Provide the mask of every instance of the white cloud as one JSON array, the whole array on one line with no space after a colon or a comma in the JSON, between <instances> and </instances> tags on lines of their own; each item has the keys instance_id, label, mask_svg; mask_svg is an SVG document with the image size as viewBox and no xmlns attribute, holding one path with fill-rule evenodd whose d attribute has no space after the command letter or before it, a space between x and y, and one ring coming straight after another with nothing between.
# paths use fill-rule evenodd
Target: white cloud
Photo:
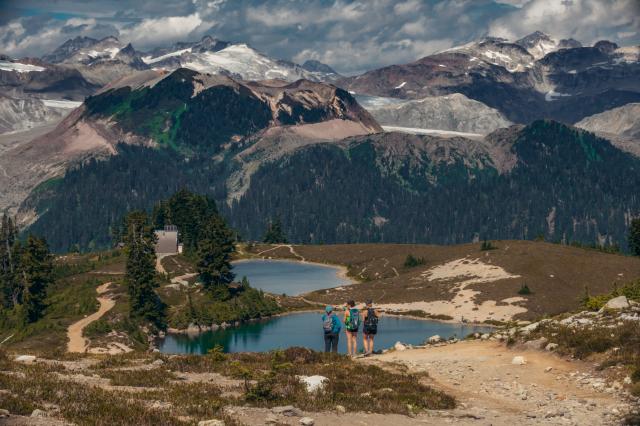
<instances>
[{"instance_id":1,"label":"white cloud","mask_svg":"<svg viewBox=\"0 0 640 426\"><path fill-rule=\"evenodd\" d=\"M191 34L194 30L202 25L203 21L198 12L187 16L174 16L151 19L146 19L138 24L120 30L120 38L121 38L139 46L147 46L165 42L169 42L184 39Z\"/></svg>"},{"instance_id":2,"label":"white cloud","mask_svg":"<svg viewBox=\"0 0 640 426\"><path fill-rule=\"evenodd\" d=\"M540 30L558 38L566 38L571 37L588 44L604 38L616 39L620 27L627 29L635 29L640 27L640 15L638 11L639 3L635 0L576 0L569 2L561 2L557 0L531 0L521 8L494 21L489 28L489 34L513 40L535 31Z\"/></svg>"}]
</instances>

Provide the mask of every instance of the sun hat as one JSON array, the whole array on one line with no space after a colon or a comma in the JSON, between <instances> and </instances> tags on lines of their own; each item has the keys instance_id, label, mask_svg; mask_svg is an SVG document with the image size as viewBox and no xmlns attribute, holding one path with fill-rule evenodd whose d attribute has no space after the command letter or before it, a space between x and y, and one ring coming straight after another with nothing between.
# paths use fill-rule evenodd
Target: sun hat
<instances>
[{"instance_id":1,"label":"sun hat","mask_svg":"<svg viewBox=\"0 0 640 426\"><path fill-rule=\"evenodd\" d=\"M331 305L327 305L329 306L326 306L325 310L328 314L329 313L333 311L333 307Z\"/></svg>"}]
</instances>

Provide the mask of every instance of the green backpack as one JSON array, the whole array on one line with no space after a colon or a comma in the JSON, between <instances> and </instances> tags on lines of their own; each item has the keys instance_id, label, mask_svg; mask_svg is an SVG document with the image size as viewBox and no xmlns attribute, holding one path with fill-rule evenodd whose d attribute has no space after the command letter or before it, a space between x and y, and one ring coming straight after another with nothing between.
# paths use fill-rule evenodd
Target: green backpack
<instances>
[{"instance_id":1,"label":"green backpack","mask_svg":"<svg viewBox=\"0 0 640 426\"><path fill-rule=\"evenodd\" d=\"M348 331L357 331L359 327L360 323L360 313L358 309L356 308L352 308L349 310L349 314L347 322L346 327Z\"/></svg>"}]
</instances>

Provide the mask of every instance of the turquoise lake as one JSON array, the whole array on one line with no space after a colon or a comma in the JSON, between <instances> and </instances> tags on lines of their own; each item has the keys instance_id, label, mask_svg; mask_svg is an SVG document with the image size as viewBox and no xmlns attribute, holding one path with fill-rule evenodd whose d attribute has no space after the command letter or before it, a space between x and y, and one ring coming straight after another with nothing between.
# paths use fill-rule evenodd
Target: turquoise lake
<instances>
[{"instance_id":1,"label":"turquoise lake","mask_svg":"<svg viewBox=\"0 0 640 426\"><path fill-rule=\"evenodd\" d=\"M175 334L168 335L161 343L159 348L161 352L170 353L204 354L216 345L221 345L226 352L259 352L298 346L320 351L324 349L323 332L320 312L303 312L273 318L258 322L246 323L239 326L207 332L194 336ZM446 323L397 317L389 317L381 316L375 341L377 349L392 347L397 341L412 344L421 344L430 336L437 334L444 338L455 336L464 337L471 333L487 331L488 327ZM341 333L339 344L339 352L346 353L346 337ZM358 346L362 347L362 335L360 331Z\"/></svg>"},{"instance_id":2,"label":"turquoise lake","mask_svg":"<svg viewBox=\"0 0 640 426\"><path fill-rule=\"evenodd\" d=\"M303 312L242 324L240 326L206 332L198 335L170 334L160 344L159 349L166 353L204 354L216 345L221 345L226 352L259 352L296 346L305 347L316 350L324 350L321 312ZM339 269L334 267L302 262L274 260L251 260L234 263L234 271L239 281L244 275L248 278L252 287L276 294L298 295L321 289L352 284L349 280L338 276ZM477 331L486 331L488 327L478 327L390 316L381 316L379 324L379 333L376 338L376 348L388 348L398 341L411 344L420 344L433 335L437 334L444 338L455 336L462 337ZM346 338L342 332L339 342L339 352L346 352ZM359 339L360 348L362 344L360 334Z\"/></svg>"},{"instance_id":3,"label":"turquoise lake","mask_svg":"<svg viewBox=\"0 0 640 426\"><path fill-rule=\"evenodd\" d=\"M285 294L291 296L307 293L315 290L335 287L352 284L350 280L338 276L340 269L332 266L285 260L247 260L233 263L233 270L238 281L245 275L248 279L251 286L275 294Z\"/></svg>"}]
</instances>

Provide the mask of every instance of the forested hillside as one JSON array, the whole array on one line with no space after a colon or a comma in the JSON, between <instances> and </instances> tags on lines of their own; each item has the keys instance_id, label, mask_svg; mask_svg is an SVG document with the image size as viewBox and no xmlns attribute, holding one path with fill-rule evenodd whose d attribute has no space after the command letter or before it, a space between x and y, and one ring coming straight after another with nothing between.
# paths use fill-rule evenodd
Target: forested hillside
<instances>
[{"instance_id":1,"label":"forested hillside","mask_svg":"<svg viewBox=\"0 0 640 426\"><path fill-rule=\"evenodd\" d=\"M501 147L503 156L512 155L516 161L509 167L498 163L490 145L486 152L465 147L465 143L425 137L402 153L387 135L355 137L337 143L312 145L262 166L251 179L250 187L240 200L226 205L225 181L235 166L224 161L215 165L210 159L197 157L186 161L168 151L120 146L120 155L103 162L91 162L68 173L64 179L32 196L29 202L43 213L31 229L47 238L54 250L69 250L69 241L76 242L82 251L110 244L109 232L127 210L134 208L151 209L154 203L183 187L214 197L230 224L246 239L261 240L267 223L278 216L290 241L303 243L392 242L460 243L479 238L502 239L531 239L543 236L546 240L625 246L629 220L640 211L640 160L615 148L607 141L552 121L539 121L511 134Z\"/></svg>"}]
</instances>

